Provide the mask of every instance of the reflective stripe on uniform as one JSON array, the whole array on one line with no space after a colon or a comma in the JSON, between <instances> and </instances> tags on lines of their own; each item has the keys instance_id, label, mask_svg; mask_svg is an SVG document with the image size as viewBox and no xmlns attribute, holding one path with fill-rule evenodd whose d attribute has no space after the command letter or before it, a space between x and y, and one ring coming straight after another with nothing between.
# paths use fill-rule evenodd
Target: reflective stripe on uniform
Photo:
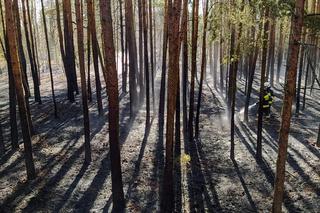
<instances>
[{"instance_id":1,"label":"reflective stripe on uniform","mask_svg":"<svg viewBox=\"0 0 320 213\"><path fill-rule=\"evenodd\" d=\"M269 95L265 95L264 98L267 102L268 101L270 97Z\"/></svg>"},{"instance_id":2,"label":"reflective stripe on uniform","mask_svg":"<svg viewBox=\"0 0 320 213\"><path fill-rule=\"evenodd\" d=\"M271 106L267 105L263 105L263 108L269 108Z\"/></svg>"}]
</instances>

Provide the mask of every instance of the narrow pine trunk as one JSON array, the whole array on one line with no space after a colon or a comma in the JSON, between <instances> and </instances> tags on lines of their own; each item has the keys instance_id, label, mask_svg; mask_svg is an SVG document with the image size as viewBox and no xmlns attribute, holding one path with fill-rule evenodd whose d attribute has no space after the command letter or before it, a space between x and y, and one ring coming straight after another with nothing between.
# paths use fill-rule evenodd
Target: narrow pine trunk
<instances>
[{"instance_id":1,"label":"narrow pine trunk","mask_svg":"<svg viewBox=\"0 0 320 213\"><path fill-rule=\"evenodd\" d=\"M5 43L6 55L5 53L6 58L8 73L9 96L9 100L10 128L10 134L12 149L14 150L18 149L18 132L16 114L16 94L13 76L12 65L10 52L9 47L9 41L8 36L6 31L6 27L4 21L3 11L2 4L2 0L0 0L0 7L1 17L2 27Z\"/></svg>"},{"instance_id":2,"label":"narrow pine trunk","mask_svg":"<svg viewBox=\"0 0 320 213\"><path fill-rule=\"evenodd\" d=\"M53 78L53 74L51 60L51 56L49 43L48 34L47 26L45 14L45 10L43 2L43 0L41 0L42 12L43 23L45 35L46 46L47 50L48 60L50 76L51 88L52 96L54 107L54 112L55 118L58 118L57 105L55 96L54 83Z\"/></svg>"},{"instance_id":3,"label":"narrow pine trunk","mask_svg":"<svg viewBox=\"0 0 320 213\"><path fill-rule=\"evenodd\" d=\"M88 0L87 2L88 22L89 22L88 29L90 32L91 41L92 47L94 70L95 74L96 94L97 103L98 111L99 115L102 115L103 111L102 101L101 92L101 85L99 69L98 48L98 44L96 28L95 13L94 5L94 0Z\"/></svg>"},{"instance_id":4,"label":"narrow pine trunk","mask_svg":"<svg viewBox=\"0 0 320 213\"><path fill-rule=\"evenodd\" d=\"M83 116L85 145L84 144L85 150L85 160L86 164L91 162L91 157L90 136L90 122L89 118L88 101L86 86L85 68L84 55L84 45L83 18L83 9L82 0L75 0L77 31L78 50L79 60L80 73L81 81L82 103L83 112Z\"/></svg>"},{"instance_id":5,"label":"narrow pine trunk","mask_svg":"<svg viewBox=\"0 0 320 213\"><path fill-rule=\"evenodd\" d=\"M19 110L23 140L24 144L25 160L27 170L27 174L28 180L34 179L36 175L35 173L35 169L33 161L32 150L32 143L27 110L26 105L23 88L22 81L21 69L19 61L18 50L17 46L16 39L9 39L9 49L11 57L12 69L16 91L17 99ZM17 34L16 29L14 25L14 21L13 10L11 1L5 1L6 20L6 24L7 34L8 38L16 38Z\"/></svg>"},{"instance_id":6,"label":"narrow pine trunk","mask_svg":"<svg viewBox=\"0 0 320 213\"><path fill-rule=\"evenodd\" d=\"M143 26L144 44L144 60L145 78L146 104L146 126L149 126L150 122L150 84L149 79L150 81L149 70L149 65L148 46L148 35L147 12L147 5L146 0L142 0L142 4L143 22Z\"/></svg>"},{"instance_id":7,"label":"narrow pine trunk","mask_svg":"<svg viewBox=\"0 0 320 213\"><path fill-rule=\"evenodd\" d=\"M166 137L166 157L164 175L163 185L161 197L160 212L174 212L174 186L173 177L174 155L173 151L174 143L174 121L177 99L177 93L179 78L179 63L176 62L179 60L180 48L180 37L179 33L180 25L180 20L181 0L175 0L172 6L172 1L168 1L168 23L170 27L168 31L169 51L169 63L168 78L167 101L167 114Z\"/></svg>"},{"instance_id":8,"label":"narrow pine trunk","mask_svg":"<svg viewBox=\"0 0 320 213\"><path fill-rule=\"evenodd\" d=\"M122 178L121 165L120 151L119 136L119 108L118 79L115 61L115 50L114 46L112 21L111 10L111 0L106 0L104 1L100 1L100 8L102 31L103 40L104 48L104 57L105 65L106 69L102 70L107 74L107 83L106 81L109 106L109 133L110 153L111 165L112 187L113 208L114 212L118 212L123 210L125 206Z\"/></svg>"},{"instance_id":9,"label":"narrow pine trunk","mask_svg":"<svg viewBox=\"0 0 320 213\"><path fill-rule=\"evenodd\" d=\"M257 138L257 146L256 157L258 161L262 160L262 139L263 119L263 99L264 87L266 70L267 50L268 40L269 20L268 22L270 8L268 6L265 12L265 20L263 36L262 56L261 57L262 62L261 63L261 73L259 97L258 123Z\"/></svg>"},{"instance_id":10,"label":"narrow pine trunk","mask_svg":"<svg viewBox=\"0 0 320 213\"><path fill-rule=\"evenodd\" d=\"M295 10L291 20L292 26L292 33L289 40L289 62L287 70L287 79L284 92L284 102L282 110L282 119L280 128L279 139L279 145L275 179L274 190L273 204L272 211L276 213L282 212L282 204L284 191L285 171L285 165L287 157L288 139L290 127L291 118L292 114L292 104L295 92L296 82L297 68L300 45L304 14L304 4L305 0L297 0L295 4Z\"/></svg>"},{"instance_id":11,"label":"narrow pine trunk","mask_svg":"<svg viewBox=\"0 0 320 213\"><path fill-rule=\"evenodd\" d=\"M126 39L128 44L129 56L129 82L130 104L130 110L131 118L136 112L137 104L137 100L136 79L136 74L138 70L137 57L137 51L135 35L134 26L134 20L133 11L132 0L126 0L125 3L125 9L126 35Z\"/></svg>"},{"instance_id":12,"label":"narrow pine trunk","mask_svg":"<svg viewBox=\"0 0 320 213\"><path fill-rule=\"evenodd\" d=\"M200 81L198 97L197 102L197 107L195 123L195 137L198 138L199 136L199 125L200 113L201 103L203 84L204 75L206 68L206 48L207 42L206 44L207 26L208 8L208 0L206 0L203 11L204 12L203 21L204 25L203 26L202 48L201 67Z\"/></svg>"},{"instance_id":13,"label":"narrow pine trunk","mask_svg":"<svg viewBox=\"0 0 320 213\"><path fill-rule=\"evenodd\" d=\"M154 54L153 31L153 23L152 5L152 0L149 0L149 26L149 30L150 54L150 70L151 72L149 78L151 77L152 96L153 106L153 112L155 109L155 100L154 75Z\"/></svg>"},{"instance_id":14,"label":"narrow pine trunk","mask_svg":"<svg viewBox=\"0 0 320 213\"><path fill-rule=\"evenodd\" d=\"M194 0L193 2L192 27L192 41L191 70L191 78L190 93L189 114L188 128L189 134L189 140L193 141L193 133L194 113L194 102L195 84L195 80L197 69L196 57L197 55L198 27L198 20L199 4L199 0Z\"/></svg>"}]
</instances>

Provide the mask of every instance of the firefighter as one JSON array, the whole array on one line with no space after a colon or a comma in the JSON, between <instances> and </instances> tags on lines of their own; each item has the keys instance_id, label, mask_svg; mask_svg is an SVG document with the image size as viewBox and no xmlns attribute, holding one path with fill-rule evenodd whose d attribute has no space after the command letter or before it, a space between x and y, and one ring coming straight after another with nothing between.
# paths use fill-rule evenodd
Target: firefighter
<instances>
[{"instance_id":1,"label":"firefighter","mask_svg":"<svg viewBox=\"0 0 320 213\"><path fill-rule=\"evenodd\" d=\"M266 118L270 118L271 108L272 105L274 100L274 95L270 85L269 82L265 82L264 86L263 97L263 102L262 104L263 108L263 112L266 117Z\"/></svg>"}]
</instances>

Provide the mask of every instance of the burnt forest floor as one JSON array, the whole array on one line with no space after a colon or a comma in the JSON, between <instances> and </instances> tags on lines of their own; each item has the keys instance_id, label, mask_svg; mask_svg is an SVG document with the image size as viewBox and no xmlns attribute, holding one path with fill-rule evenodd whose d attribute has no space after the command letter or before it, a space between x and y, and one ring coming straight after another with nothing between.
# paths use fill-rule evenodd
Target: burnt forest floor
<instances>
[{"instance_id":1,"label":"burnt forest floor","mask_svg":"<svg viewBox=\"0 0 320 213\"><path fill-rule=\"evenodd\" d=\"M81 97L77 96L76 103L67 102L64 73L56 68L54 72L59 114L59 119L54 119L48 72L41 73L42 84L41 88L43 104L39 105L30 99L32 117L36 134L33 138L33 148L35 165L37 170L37 178L27 183L23 153L23 145L21 140L20 149L16 152L10 151L10 138L7 77L4 73L0 81L1 119L7 151L0 159L0 212L110 212L112 208L111 187L110 157L108 140L107 105L104 82L103 84L103 98L104 114L99 116L95 102L95 95L90 107L91 140L92 150L92 163L84 166L83 131ZM256 143L256 118L252 113L248 123L243 122L244 92L244 82L240 81L238 85L236 123L235 161L229 159L230 139L229 125L223 96L213 85L209 74L204 85L200 123L200 138L190 143L184 139L181 126L181 142L176 144L175 151L183 156L187 153L191 156L191 162L184 162L177 154L175 158L176 166L175 178L176 186L176 212L269 212L272 204L273 186L278 145L277 142L282 101L282 90L280 86L275 88L276 101L272 113L272 118L264 123L263 138L263 162L255 161ZM129 94L120 92L120 135L123 178L127 212L159 212L159 195L164 165L164 140L159 131L157 110L152 113L151 126L145 127L145 108L143 104L136 116L130 119ZM306 108L299 117L293 117L289 140L289 148L286 177L286 190L284 208L285 212L317 212L320 208L320 149L315 146L320 116L320 94L315 92L313 96L307 95ZM258 99L258 79L255 80L251 102L252 106ZM159 96L160 73L157 72L155 86L156 90L155 97ZM92 76L92 86L94 91L94 76ZM154 106L158 107L158 100Z\"/></svg>"}]
</instances>

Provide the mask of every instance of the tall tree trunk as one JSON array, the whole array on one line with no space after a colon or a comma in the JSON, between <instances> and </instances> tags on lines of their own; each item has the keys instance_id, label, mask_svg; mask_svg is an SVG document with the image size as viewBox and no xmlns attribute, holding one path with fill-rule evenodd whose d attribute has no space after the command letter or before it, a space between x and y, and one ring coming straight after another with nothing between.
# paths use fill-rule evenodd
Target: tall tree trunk
<instances>
[{"instance_id":1,"label":"tall tree trunk","mask_svg":"<svg viewBox=\"0 0 320 213\"><path fill-rule=\"evenodd\" d=\"M285 41L283 30L283 22L281 22L279 29L279 35L280 33L278 48L278 55L277 68L277 72L276 81L278 85L279 83L280 75L282 66L283 58L283 53L284 39Z\"/></svg>"},{"instance_id":2,"label":"tall tree trunk","mask_svg":"<svg viewBox=\"0 0 320 213\"><path fill-rule=\"evenodd\" d=\"M31 47L31 51L34 67L34 85L35 83L34 87L36 87L35 92L35 100L40 104L42 103L40 93L40 85L38 67L36 59L36 53L34 41L34 37L32 25L31 16L30 11L29 0L26 0L25 2L27 10L28 24L30 35Z\"/></svg>"},{"instance_id":3,"label":"tall tree trunk","mask_svg":"<svg viewBox=\"0 0 320 213\"><path fill-rule=\"evenodd\" d=\"M70 87L71 91L68 92L70 92L78 94L79 93L78 88L76 73L75 61L74 44L73 34L72 21L72 17L71 4L70 0L63 0L63 9L64 29L64 35L65 51L64 49L65 55L65 61L67 66L70 82Z\"/></svg>"},{"instance_id":4,"label":"tall tree trunk","mask_svg":"<svg viewBox=\"0 0 320 213\"><path fill-rule=\"evenodd\" d=\"M164 123L165 103L166 78L167 64L167 59L168 39L168 0L165 0L164 13L163 37L162 50L162 64L160 92L159 105L159 134L162 134L163 130Z\"/></svg>"},{"instance_id":5,"label":"tall tree trunk","mask_svg":"<svg viewBox=\"0 0 320 213\"><path fill-rule=\"evenodd\" d=\"M136 112L137 104L137 100L136 79L136 74L138 70L137 57L137 51L135 35L134 24L133 8L132 4L132 0L126 0L125 3L125 9L126 35L126 39L128 44L129 56L129 82L130 104L130 112L131 118Z\"/></svg>"},{"instance_id":6,"label":"tall tree trunk","mask_svg":"<svg viewBox=\"0 0 320 213\"><path fill-rule=\"evenodd\" d=\"M182 82L183 100L182 99L183 105L183 123L184 135L186 136L187 131L188 115L187 109L187 105L188 77L188 65L189 67L188 60L188 18L189 14L188 7L188 0L184 0L183 3L182 25L181 27L182 33L182 79L181 77Z\"/></svg>"},{"instance_id":7,"label":"tall tree trunk","mask_svg":"<svg viewBox=\"0 0 320 213\"><path fill-rule=\"evenodd\" d=\"M144 63L145 75L146 103L146 127L148 127L150 123L150 92L149 71L149 65L148 46L148 34L147 11L147 5L146 0L142 0L142 4L143 22L143 26L144 44Z\"/></svg>"},{"instance_id":8,"label":"tall tree trunk","mask_svg":"<svg viewBox=\"0 0 320 213\"><path fill-rule=\"evenodd\" d=\"M103 111L102 101L101 94L101 84L99 70L98 50L98 43L96 29L95 12L94 1L92 0L87 0L87 1L88 23L89 21L88 29L91 33L90 38L91 36L92 49L93 55L93 61L95 74L96 92L97 103L99 115L102 115Z\"/></svg>"},{"instance_id":9,"label":"tall tree trunk","mask_svg":"<svg viewBox=\"0 0 320 213\"><path fill-rule=\"evenodd\" d=\"M299 66L298 81L296 97L296 115L298 118L300 111L300 102L301 86L303 71L305 60L304 62L305 54L305 49L304 45L301 45L300 58L299 62ZM306 28L304 28L303 33L303 35L302 42L305 43L306 35Z\"/></svg>"},{"instance_id":10,"label":"tall tree trunk","mask_svg":"<svg viewBox=\"0 0 320 213\"><path fill-rule=\"evenodd\" d=\"M119 133L119 104L118 79L115 61L115 53L113 37L113 31L111 11L111 0L107 0L105 1L100 1L100 8L102 31L103 40L104 48L104 57L105 65L106 69L102 70L107 74L107 83L106 81L107 88L109 107L109 132L110 154L111 164L112 186L113 210L116 212L124 210L125 204L122 179L121 164L120 154Z\"/></svg>"},{"instance_id":11,"label":"tall tree trunk","mask_svg":"<svg viewBox=\"0 0 320 213\"><path fill-rule=\"evenodd\" d=\"M52 71L51 56L49 43L48 34L47 25L46 21L44 3L43 5L43 0L41 0L42 14L44 28L45 38L47 50L48 60L50 76L51 86L52 96L54 107L54 112L55 118L58 118L57 106L56 101L54 88L53 73Z\"/></svg>"},{"instance_id":12,"label":"tall tree trunk","mask_svg":"<svg viewBox=\"0 0 320 213\"><path fill-rule=\"evenodd\" d=\"M190 93L189 114L188 128L189 134L189 140L193 142L193 130L194 110L194 102L195 84L195 80L197 67L196 58L197 54L198 28L198 22L199 4L199 0L195 0L193 1L192 22L192 42L191 69L191 80Z\"/></svg>"},{"instance_id":13,"label":"tall tree trunk","mask_svg":"<svg viewBox=\"0 0 320 213\"><path fill-rule=\"evenodd\" d=\"M204 75L206 68L206 48L207 42L206 44L207 26L208 8L208 0L206 0L203 10L203 15L204 13L203 20L203 24L204 22L203 28L202 47L201 69L199 90L197 102L197 107L195 123L195 137L198 138L199 136L199 124L200 114L201 102L203 85L203 81Z\"/></svg>"},{"instance_id":14,"label":"tall tree trunk","mask_svg":"<svg viewBox=\"0 0 320 213\"><path fill-rule=\"evenodd\" d=\"M180 48L180 37L179 33L180 25L180 20L181 0L175 0L172 6L172 1L168 1L168 23L170 27L168 31L169 51L169 63L168 78L167 101L167 115L166 138L166 157L164 175L163 185L160 208L160 212L174 212L174 194L173 173L174 155L173 151L174 141L174 121L178 89L179 75L179 63L176 62L179 60Z\"/></svg>"},{"instance_id":15,"label":"tall tree trunk","mask_svg":"<svg viewBox=\"0 0 320 213\"><path fill-rule=\"evenodd\" d=\"M88 101L86 86L85 68L84 55L84 45L83 18L83 9L82 0L75 0L76 15L77 25L77 35L78 45L79 65L80 69L81 85L82 99L83 115L85 142L85 160L86 164L91 162L91 157L90 136L90 122L89 118Z\"/></svg>"},{"instance_id":16,"label":"tall tree trunk","mask_svg":"<svg viewBox=\"0 0 320 213\"><path fill-rule=\"evenodd\" d=\"M123 4L122 0L119 0L119 11L120 17L119 15L120 21L120 35L121 53L121 61L122 67L121 65L122 71L122 92L125 93L127 92L127 76L125 70L125 56L124 33L123 16Z\"/></svg>"},{"instance_id":17,"label":"tall tree trunk","mask_svg":"<svg viewBox=\"0 0 320 213\"><path fill-rule=\"evenodd\" d=\"M269 52L268 60L267 79L271 80L270 81L270 83L273 88L274 84L274 73L275 55L275 37L276 21L276 17L273 15L272 15L270 31L270 35Z\"/></svg>"},{"instance_id":18,"label":"tall tree trunk","mask_svg":"<svg viewBox=\"0 0 320 213\"><path fill-rule=\"evenodd\" d=\"M92 95L91 78L91 70L90 72L91 68L91 38L90 33L89 26L87 26L87 49L88 59L87 70L88 68L87 75L88 76L87 79L88 84L87 88L88 92L87 91L88 95L88 100L91 104L92 100ZM90 24L88 21L88 25Z\"/></svg>"},{"instance_id":19,"label":"tall tree trunk","mask_svg":"<svg viewBox=\"0 0 320 213\"><path fill-rule=\"evenodd\" d=\"M263 100L264 86L265 80L267 52L268 39L269 21L269 14L270 8L267 6L265 13L265 20L263 36L262 56L261 57L262 62L261 63L261 73L260 88L259 101L258 120L257 141L257 148L256 157L258 161L262 160L262 139L263 119Z\"/></svg>"},{"instance_id":20,"label":"tall tree trunk","mask_svg":"<svg viewBox=\"0 0 320 213\"><path fill-rule=\"evenodd\" d=\"M70 73L71 72L70 68L66 59L66 55L65 48L66 44L65 44L62 32L61 21L60 15L60 11L59 0L55 0L57 17L57 26L59 41L60 51L62 59L63 65L64 65L64 69L66 76L67 82L68 98L70 102L74 102L75 101L74 92L72 84L72 79Z\"/></svg>"},{"instance_id":21,"label":"tall tree trunk","mask_svg":"<svg viewBox=\"0 0 320 213\"><path fill-rule=\"evenodd\" d=\"M155 28L155 26L153 26L153 21L152 6L152 0L149 0L149 26L149 31L150 53L150 60L151 78L152 95L153 105L153 113L155 109L155 99L154 82L154 62L154 55L153 32L153 27ZM150 76L149 77L150 79Z\"/></svg>"},{"instance_id":22,"label":"tall tree trunk","mask_svg":"<svg viewBox=\"0 0 320 213\"><path fill-rule=\"evenodd\" d=\"M13 76L12 65L11 57L9 47L9 41L8 36L6 30L6 26L4 22L3 10L2 5L2 0L0 0L0 7L2 26L3 34L5 42L6 55L5 53L6 58L8 73L9 94L9 104L10 124L10 134L12 149L14 150L18 149L19 145L18 144L18 131L16 115L16 94Z\"/></svg>"},{"instance_id":23,"label":"tall tree trunk","mask_svg":"<svg viewBox=\"0 0 320 213\"><path fill-rule=\"evenodd\" d=\"M32 150L32 143L30 130L25 100L22 82L22 78L17 46L16 39L9 39L9 49L11 57L12 67L16 91L17 99L19 110L21 125L23 139L24 143L25 161L27 170L27 174L28 180L34 179L36 175L35 173L35 169L33 161ZM12 4L12 0L8 1L5 1L6 20L6 24L7 34L8 38L16 38L17 34L15 26Z\"/></svg>"},{"instance_id":24,"label":"tall tree trunk","mask_svg":"<svg viewBox=\"0 0 320 213\"><path fill-rule=\"evenodd\" d=\"M272 211L276 213L282 212L282 204L284 191L285 171L285 165L287 157L288 138L290 126L291 117L292 113L292 104L295 92L296 82L297 68L300 44L303 24L304 14L304 4L305 0L297 0L295 4L295 10L292 16L291 22L292 34L290 34L289 45L289 51L290 55L287 57L290 59L287 70L287 80L285 88L284 101L282 112L282 119L279 136L279 145L275 179L274 190L273 204Z\"/></svg>"},{"instance_id":25,"label":"tall tree trunk","mask_svg":"<svg viewBox=\"0 0 320 213\"><path fill-rule=\"evenodd\" d=\"M139 86L140 90L139 99L142 101L144 97L144 68L143 62L144 64L143 57L143 21L142 4L142 0L138 0L138 13L139 31L139 69ZM168 0L164 0L166 1Z\"/></svg>"}]
</instances>

